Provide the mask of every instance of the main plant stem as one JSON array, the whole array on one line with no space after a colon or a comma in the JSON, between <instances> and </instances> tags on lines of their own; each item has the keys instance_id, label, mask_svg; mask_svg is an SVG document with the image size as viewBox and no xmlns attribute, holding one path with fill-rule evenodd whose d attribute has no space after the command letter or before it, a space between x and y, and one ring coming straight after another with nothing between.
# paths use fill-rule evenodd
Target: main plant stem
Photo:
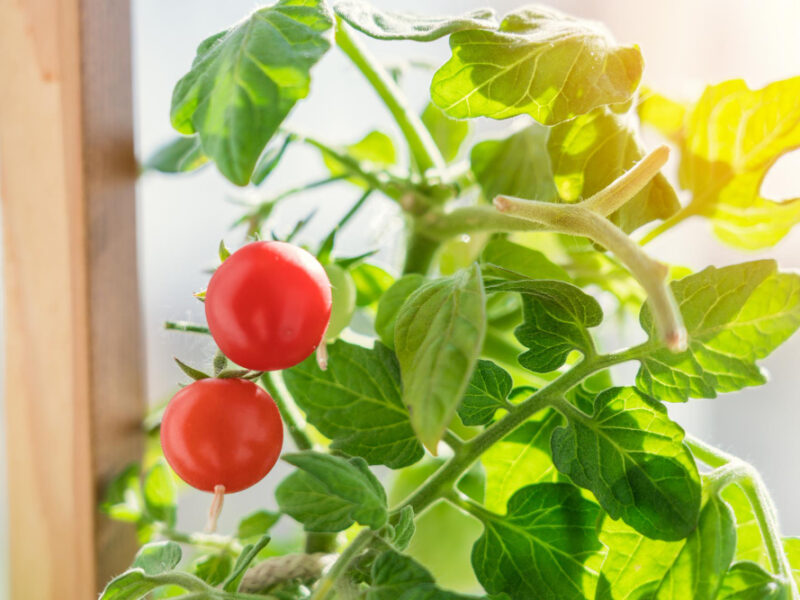
<instances>
[{"instance_id":1,"label":"main plant stem","mask_svg":"<svg viewBox=\"0 0 800 600\"><path fill-rule=\"evenodd\" d=\"M443 171L446 166L444 159L430 134L415 111L411 109L404 95L385 69L379 63L358 41L349 34L347 27L341 20L337 19L335 38L338 46L362 73L374 89L389 110L407 141L413 162L421 173L431 168Z\"/></svg>"},{"instance_id":2,"label":"main plant stem","mask_svg":"<svg viewBox=\"0 0 800 600\"><path fill-rule=\"evenodd\" d=\"M752 507L768 556L772 571L783 578L789 586L792 600L800 600L800 592L794 579L791 566L783 549L776 512L774 504L760 475L750 464L688 435L685 440L694 455L702 461L715 469L710 476L718 492L731 483L738 484Z\"/></svg>"}]
</instances>

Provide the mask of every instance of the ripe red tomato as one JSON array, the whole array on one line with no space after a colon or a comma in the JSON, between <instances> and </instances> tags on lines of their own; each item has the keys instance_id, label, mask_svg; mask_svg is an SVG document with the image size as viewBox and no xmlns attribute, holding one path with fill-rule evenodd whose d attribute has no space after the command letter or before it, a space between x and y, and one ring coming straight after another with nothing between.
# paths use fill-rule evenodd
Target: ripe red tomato
<instances>
[{"instance_id":1,"label":"ripe red tomato","mask_svg":"<svg viewBox=\"0 0 800 600\"><path fill-rule=\"evenodd\" d=\"M262 241L247 244L227 258L211 278L205 297L205 311L210 331L219 348L229 359L245 368L264 371L285 369L301 362L313 352L321 341L329 321L332 301L330 283L322 266L310 253L296 246L284 242Z\"/></svg>"},{"instance_id":2,"label":"ripe red tomato","mask_svg":"<svg viewBox=\"0 0 800 600\"><path fill-rule=\"evenodd\" d=\"M209 378L194 382L175 394L164 412L160 433L162 448L166 459L180 478L197 489L213 492L216 485L223 485L227 494L242 490L260 481L273 467L279 456L283 441L282 421L277 407L271 397L261 388L252 382L241 379L216 379Z\"/></svg>"}]
</instances>

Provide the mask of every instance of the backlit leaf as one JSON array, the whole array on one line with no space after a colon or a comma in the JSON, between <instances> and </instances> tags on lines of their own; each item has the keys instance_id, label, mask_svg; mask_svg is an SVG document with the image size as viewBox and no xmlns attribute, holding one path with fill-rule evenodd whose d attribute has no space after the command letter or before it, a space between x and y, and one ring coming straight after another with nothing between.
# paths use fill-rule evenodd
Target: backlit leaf
<instances>
[{"instance_id":1,"label":"backlit leaf","mask_svg":"<svg viewBox=\"0 0 800 600\"><path fill-rule=\"evenodd\" d=\"M329 48L333 17L323 0L281 0L275 4L259 9L229 29L211 36L200 44L191 69L177 84L173 93L171 115L173 126L183 134L199 133L204 153L214 160L222 173L233 182L240 185L247 184L262 151L296 102L308 94L311 68Z\"/></svg>"},{"instance_id":2,"label":"backlit leaf","mask_svg":"<svg viewBox=\"0 0 800 600\"><path fill-rule=\"evenodd\" d=\"M527 113L540 123L551 125L588 112L601 105L626 102L636 90L642 73L643 60L637 47L617 45L605 29L597 23L572 18L553 9L529 5L506 15L497 31L470 30L455 33L449 38L453 57L435 73L431 86L432 100L452 117L461 118L484 116L500 119Z\"/></svg>"},{"instance_id":3,"label":"backlit leaf","mask_svg":"<svg viewBox=\"0 0 800 600\"><path fill-rule=\"evenodd\" d=\"M502 368L489 360L479 360L467 387L457 413L464 425L471 426L488 424L493 418L496 411L507 407L507 398L513 386L512 377Z\"/></svg>"}]
</instances>

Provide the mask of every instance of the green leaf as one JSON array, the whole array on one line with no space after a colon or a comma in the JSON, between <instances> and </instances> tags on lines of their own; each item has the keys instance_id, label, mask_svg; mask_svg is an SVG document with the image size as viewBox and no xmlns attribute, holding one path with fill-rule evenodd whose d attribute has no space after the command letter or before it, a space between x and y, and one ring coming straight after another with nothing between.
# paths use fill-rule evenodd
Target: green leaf
<instances>
[{"instance_id":1,"label":"green leaf","mask_svg":"<svg viewBox=\"0 0 800 600\"><path fill-rule=\"evenodd\" d=\"M244 517L239 523L237 529L236 537L241 540L247 540L253 538L262 536L269 532L272 527L276 524L280 517L279 513L266 510L258 510Z\"/></svg>"},{"instance_id":2,"label":"green leaf","mask_svg":"<svg viewBox=\"0 0 800 600\"><path fill-rule=\"evenodd\" d=\"M760 189L766 174L779 157L800 146L800 106L795 100L800 93L800 76L772 83L758 90L750 90L743 80L734 80L707 87L687 120L685 149L680 166L680 184L694 194L686 210L687 214L701 214L712 219L715 233L725 242L741 248L756 249L774 245L800 220L800 198L776 202L761 195Z\"/></svg>"},{"instance_id":3,"label":"green leaf","mask_svg":"<svg viewBox=\"0 0 800 600\"><path fill-rule=\"evenodd\" d=\"M187 573L173 572L156 575L148 575L138 568L126 572L113 579L106 587L102 593L99 600L139 600L149 596L150 592L165 586L176 586L189 591L198 592L194 596L198 598L203 598L200 594L210 592L208 586L201 580Z\"/></svg>"},{"instance_id":4,"label":"green leaf","mask_svg":"<svg viewBox=\"0 0 800 600\"><path fill-rule=\"evenodd\" d=\"M505 409L508 405L507 398L513 386L513 382L509 373L491 361L485 360L479 360L467 387L460 405L457 410L459 416L464 425L470 426L487 424L493 420L495 412L499 409Z\"/></svg>"},{"instance_id":5,"label":"green leaf","mask_svg":"<svg viewBox=\"0 0 800 600\"><path fill-rule=\"evenodd\" d=\"M276 489L276 498L282 511L303 524L306 531L342 531L356 522L377 530L387 523L388 516L386 495L384 489L361 458L355 457L348 460L340 457L312 452L283 455L283 459L302 470L289 475Z\"/></svg>"},{"instance_id":6,"label":"green leaf","mask_svg":"<svg viewBox=\"0 0 800 600\"><path fill-rule=\"evenodd\" d=\"M146 575L157 575L174 569L180 561L182 556L182 552L179 544L171 541L165 541L163 542L156 542L144 545L137 553L132 565L134 569L141 569Z\"/></svg>"},{"instance_id":7,"label":"green leaf","mask_svg":"<svg viewBox=\"0 0 800 600\"><path fill-rule=\"evenodd\" d=\"M548 128L533 124L503 139L480 142L473 147L470 154L471 169L483 192L484 198L491 200L498 195L507 195L543 201L556 201L557 195L547 148Z\"/></svg>"},{"instance_id":8,"label":"green leaf","mask_svg":"<svg viewBox=\"0 0 800 600\"><path fill-rule=\"evenodd\" d=\"M105 497L100 507L102 511L115 520L136 523L143 517L143 501L139 477L141 466L137 463L132 463L113 479L107 488Z\"/></svg>"},{"instance_id":9,"label":"green leaf","mask_svg":"<svg viewBox=\"0 0 800 600\"><path fill-rule=\"evenodd\" d=\"M473 547L472 565L479 580L488 593L507 593L512 600L528 600L535 598L558 600L582 600L592 595L597 574L592 567L602 547L594 527L600 510L597 505L583 498L576 487L563 483L538 483L521 488L510 498L505 517L486 512L480 516L485 530Z\"/></svg>"},{"instance_id":10,"label":"green leaf","mask_svg":"<svg viewBox=\"0 0 800 600\"><path fill-rule=\"evenodd\" d=\"M180 173L193 171L205 165L209 159L203 152L199 137L195 135L188 137L178 137L160 147L143 165L144 170L153 170L165 173Z\"/></svg>"},{"instance_id":11,"label":"green leaf","mask_svg":"<svg viewBox=\"0 0 800 600\"><path fill-rule=\"evenodd\" d=\"M598 24L573 18L549 8L529 6L507 14L497 31L466 31L455 33L449 38L453 57L435 73L431 86L432 100L453 118L485 116L500 119L527 113L542 124L551 125L591 111L598 106L628 101L637 88L642 74L643 60L637 47L616 45L606 30Z\"/></svg>"},{"instance_id":12,"label":"green leaf","mask_svg":"<svg viewBox=\"0 0 800 600\"><path fill-rule=\"evenodd\" d=\"M411 424L421 442L434 454L446 428L452 419L467 386L480 353L486 328L485 295L480 270L477 264L452 276L427 283L411 294L401 308L395 327L395 346L401 370L403 386L403 404L409 409Z\"/></svg>"},{"instance_id":13,"label":"green leaf","mask_svg":"<svg viewBox=\"0 0 800 600\"><path fill-rule=\"evenodd\" d=\"M323 0L281 0L275 4L258 10L229 29L211 36L200 44L191 69L177 84L173 93L171 112L172 125L180 132L186 134L199 133L204 152L215 161L221 172L230 180L239 185L246 185L264 148L296 102L308 94L311 68L329 48L333 16Z\"/></svg>"},{"instance_id":14,"label":"green leaf","mask_svg":"<svg viewBox=\"0 0 800 600\"><path fill-rule=\"evenodd\" d=\"M771 569L768 551L752 504L739 481L733 481L722 489L720 494L734 512L736 524L737 542L735 561L740 562L746 561L755 563L766 569Z\"/></svg>"},{"instance_id":15,"label":"green leaf","mask_svg":"<svg viewBox=\"0 0 800 600\"><path fill-rule=\"evenodd\" d=\"M286 135L281 142L268 145L266 149L261 155L255 166L251 179L251 183L255 185L261 185L279 164L288 148L295 138L295 135ZM274 143L280 140L273 140Z\"/></svg>"},{"instance_id":16,"label":"green leaf","mask_svg":"<svg viewBox=\"0 0 800 600\"><path fill-rule=\"evenodd\" d=\"M432 41L460 30L494 29L498 26L493 9L478 9L461 16L426 16L400 12L384 11L363 0L341 0L335 4L336 14L354 28L371 37L382 40L399 40Z\"/></svg>"},{"instance_id":17,"label":"green leaf","mask_svg":"<svg viewBox=\"0 0 800 600\"><path fill-rule=\"evenodd\" d=\"M384 270L374 265L366 263L361 263L349 271L355 284L357 293L356 300L356 306L361 307L371 305L378 301L383 294L394 282L394 278Z\"/></svg>"},{"instance_id":18,"label":"green leaf","mask_svg":"<svg viewBox=\"0 0 800 600\"><path fill-rule=\"evenodd\" d=\"M238 591L242 579L249 566L256 557L268 544L271 540L270 535L264 535L254 544L249 544L244 547L235 564L231 573L225 580L222 585L223 591L234 592Z\"/></svg>"},{"instance_id":19,"label":"green leaf","mask_svg":"<svg viewBox=\"0 0 800 600\"><path fill-rule=\"evenodd\" d=\"M722 585L716 598L718 600L789 600L790 596L787 586L753 562L736 562L727 573L722 581Z\"/></svg>"},{"instance_id":20,"label":"green leaf","mask_svg":"<svg viewBox=\"0 0 800 600\"><path fill-rule=\"evenodd\" d=\"M171 470L164 460L158 460L145 476L143 484L143 492L145 507L150 517L154 520L164 523L170 528L175 527L177 516L177 501L178 491Z\"/></svg>"},{"instance_id":21,"label":"green leaf","mask_svg":"<svg viewBox=\"0 0 800 600\"><path fill-rule=\"evenodd\" d=\"M559 481L559 474L551 458L550 441L552 432L564 421L559 413L551 409L547 409L515 430L490 448L482 455L481 460L486 472L486 492L485 505L487 509L497 512L503 510L511 496L521 488L532 483Z\"/></svg>"},{"instance_id":22,"label":"green leaf","mask_svg":"<svg viewBox=\"0 0 800 600\"><path fill-rule=\"evenodd\" d=\"M411 427L409 416L402 403L398 362L392 352L378 342L371 350L339 340L328 347L329 357L327 370L322 372L313 356L297 366L283 372L284 381L293 398L305 413L309 422L333 442L331 448L364 458L369 464L383 464L393 468L408 466L419 460L425 454Z\"/></svg>"},{"instance_id":23,"label":"green leaf","mask_svg":"<svg viewBox=\"0 0 800 600\"><path fill-rule=\"evenodd\" d=\"M370 131L365 137L351 145L346 146L342 149L343 153L363 165L365 169L384 168L396 164L397 158L394 144L389 136L379 131ZM323 161L333 177L345 175L351 172L351 168L340 162L331 154L322 152ZM368 187L359 177L354 175L350 180Z\"/></svg>"},{"instance_id":24,"label":"green leaf","mask_svg":"<svg viewBox=\"0 0 800 600\"><path fill-rule=\"evenodd\" d=\"M195 381L211 377L208 374L192 367L187 364L181 361L176 357L172 357L181 370L187 375Z\"/></svg>"},{"instance_id":25,"label":"green leaf","mask_svg":"<svg viewBox=\"0 0 800 600\"><path fill-rule=\"evenodd\" d=\"M457 156L460 148L470 131L470 125L468 121L451 119L433 103L428 103L420 118L447 162L453 161Z\"/></svg>"},{"instance_id":26,"label":"green leaf","mask_svg":"<svg viewBox=\"0 0 800 600\"><path fill-rule=\"evenodd\" d=\"M375 319L375 330L382 342L390 348L394 348L394 335L397 316L403 304L410 295L427 280L423 275L413 273L404 276L394 282L380 298Z\"/></svg>"},{"instance_id":27,"label":"green leaf","mask_svg":"<svg viewBox=\"0 0 800 600\"><path fill-rule=\"evenodd\" d=\"M478 600L477 598L443 590L437 586L433 577L425 568L409 557L398 553L392 550L387 550L376 558L371 568L371 574L372 584L366 592L365 600Z\"/></svg>"},{"instance_id":28,"label":"green leaf","mask_svg":"<svg viewBox=\"0 0 800 600\"><path fill-rule=\"evenodd\" d=\"M789 561L792 571L793 577L798 587L800 587L800 538L785 538L783 541L783 548Z\"/></svg>"},{"instance_id":29,"label":"green leaf","mask_svg":"<svg viewBox=\"0 0 800 600\"><path fill-rule=\"evenodd\" d=\"M218 553L203 555L194 560L192 564L192 572L209 585L216 586L223 582L229 575L233 566L233 561L229 553L223 551Z\"/></svg>"},{"instance_id":30,"label":"green leaf","mask_svg":"<svg viewBox=\"0 0 800 600\"><path fill-rule=\"evenodd\" d=\"M394 529L394 534L391 542L396 549L401 551L407 548L415 532L414 512L412 506L404 506L400 511L393 514L390 518L390 523Z\"/></svg>"},{"instance_id":31,"label":"green leaf","mask_svg":"<svg viewBox=\"0 0 800 600\"><path fill-rule=\"evenodd\" d=\"M724 577L734 557L736 538L732 512L717 495L711 495L704 503L697 526L685 540L668 542L647 538L620 521L605 518L600 538L609 550L602 569L595 600L686 600L712 600L716 598Z\"/></svg>"},{"instance_id":32,"label":"green leaf","mask_svg":"<svg viewBox=\"0 0 800 600\"><path fill-rule=\"evenodd\" d=\"M663 401L681 402L693 398L713 398L720 392L729 392L764 383L766 378L755 362L767 356L800 326L800 276L790 273L777 273L775 261L762 260L719 268L711 267L672 283L671 288L682 313L689 337L689 349L681 353L672 353L659 344L648 306L643 307L640 320L655 349L642 357L636 385L649 395Z\"/></svg>"},{"instance_id":33,"label":"green leaf","mask_svg":"<svg viewBox=\"0 0 800 600\"><path fill-rule=\"evenodd\" d=\"M607 108L601 108L552 128L547 143L555 184L560 202L573 203L589 197L603 189L628 170L645 155L637 134L629 122L631 118L626 114L618 114ZM626 232L630 232L656 219L665 219L675 213L680 207L675 191L665 177L659 173L638 193L621 208L610 216L611 220Z\"/></svg>"},{"instance_id":34,"label":"green leaf","mask_svg":"<svg viewBox=\"0 0 800 600\"><path fill-rule=\"evenodd\" d=\"M576 409L565 412L569 424L554 431L551 441L553 460L558 469L577 484L590 490L612 519L622 518L628 525L650 538L665 540L684 539L696 526L700 508L700 479L692 455L683 444L684 431L669 419L663 406L648 399L633 388L618 388L603 391L594 401L594 413L591 418Z\"/></svg>"},{"instance_id":35,"label":"green leaf","mask_svg":"<svg viewBox=\"0 0 800 600\"><path fill-rule=\"evenodd\" d=\"M571 282L571 278L563 268L550 261L545 254L536 250L514 243L503 238L495 238L488 243L483 251L482 260L484 264L484 272L506 279L545 279Z\"/></svg>"},{"instance_id":36,"label":"green leaf","mask_svg":"<svg viewBox=\"0 0 800 600\"><path fill-rule=\"evenodd\" d=\"M585 355L594 355L594 343L587 329L599 325L602 320L602 310L596 300L573 285L562 281L546 280L492 282L486 289L491 292L517 292L522 295L524 323L515 329L515 335L520 342L529 349L519 357L519 362L526 368L535 372L551 372L564 364L570 352L577 349Z\"/></svg>"}]
</instances>

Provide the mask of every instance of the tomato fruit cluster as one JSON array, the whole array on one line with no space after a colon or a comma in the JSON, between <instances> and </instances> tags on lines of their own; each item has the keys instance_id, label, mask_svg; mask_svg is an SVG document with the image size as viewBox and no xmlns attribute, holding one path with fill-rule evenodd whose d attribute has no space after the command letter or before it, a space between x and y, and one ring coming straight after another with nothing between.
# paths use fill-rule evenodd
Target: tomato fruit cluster
<instances>
[{"instance_id":1,"label":"tomato fruit cluster","mask_svg":"<svg viewBox=\"0 0 800 600\"><path fill-rule=\"evenodd\" d=\"M288 368L306 359L323 340L329 325L332 301L331 284L322 265L308 252L291 244L275 241L262 241L248 244L227 258L212 276L206 293L205 308L210 332L223 354L240 366L257 371L268 371ZM231 378L209 378L199 380L184 388L172 398L163 416L161 427L161 442L165 457L176 473L191 486L204 491L215 491L219 485L228 493L242 490L260 481L274 466L282 449L283 429L280 414L275 402L262 388L248 380ZM345 325L334 324L340 331Z\"/></svg>"}]
</instances>

